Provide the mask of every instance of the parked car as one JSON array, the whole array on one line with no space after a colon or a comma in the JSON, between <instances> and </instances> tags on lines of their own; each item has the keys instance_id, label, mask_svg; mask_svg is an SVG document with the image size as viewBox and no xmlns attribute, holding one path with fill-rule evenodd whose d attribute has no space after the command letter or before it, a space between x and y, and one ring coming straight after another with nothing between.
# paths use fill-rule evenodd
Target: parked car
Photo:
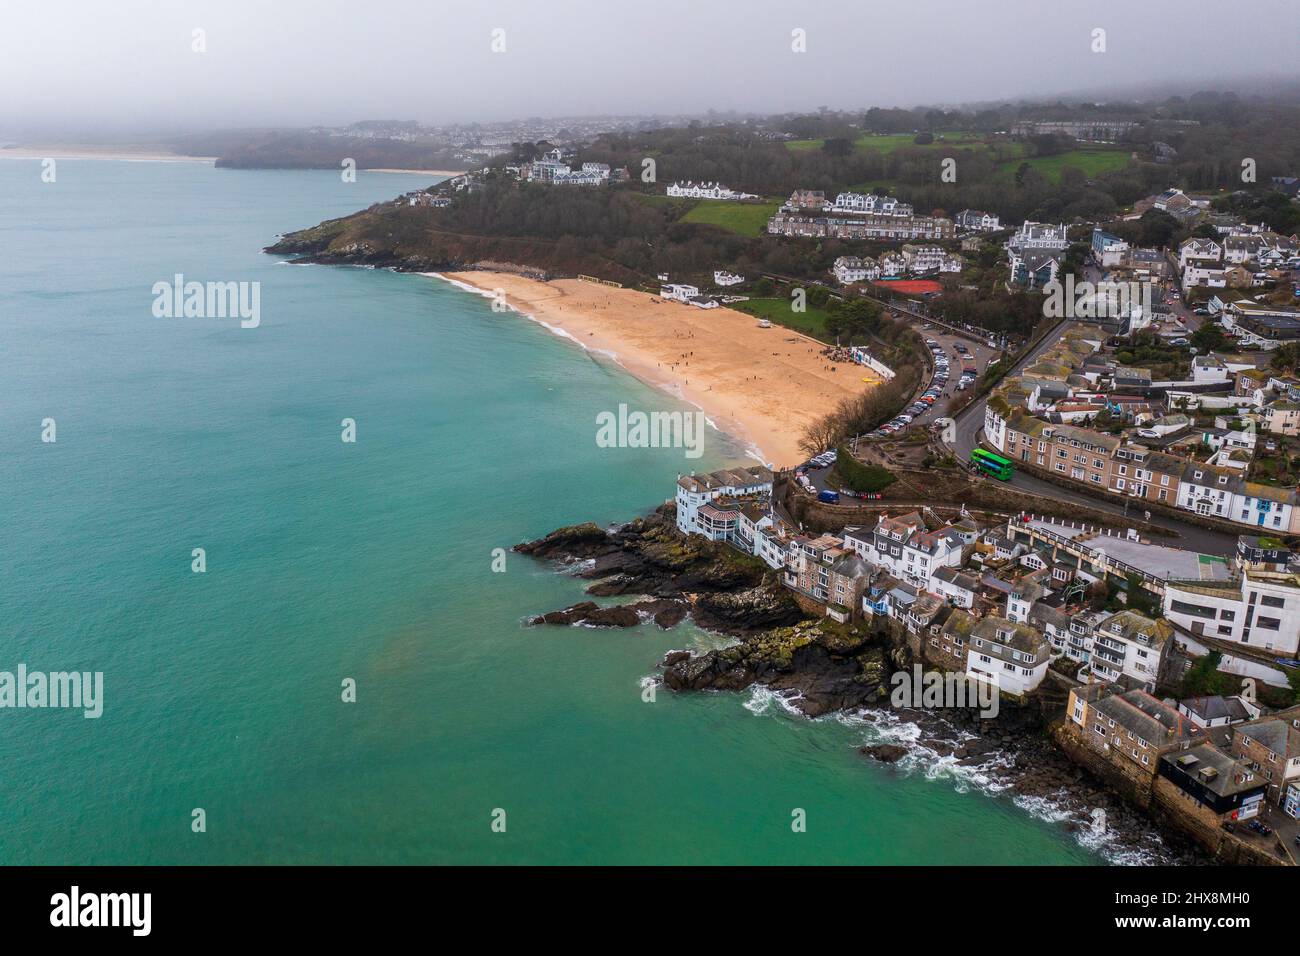
<instances>
[{"instance_id":1,"label":"parked car","mask_svg":"<svg viewBox=\"0 0 1300 956\"><path fill-rule=\"evenodd\" d=\"M818 501L829 503L837 503L840 497L838 493L830 490L823 490L818 495Z\"/></svg>"}]
</instances>

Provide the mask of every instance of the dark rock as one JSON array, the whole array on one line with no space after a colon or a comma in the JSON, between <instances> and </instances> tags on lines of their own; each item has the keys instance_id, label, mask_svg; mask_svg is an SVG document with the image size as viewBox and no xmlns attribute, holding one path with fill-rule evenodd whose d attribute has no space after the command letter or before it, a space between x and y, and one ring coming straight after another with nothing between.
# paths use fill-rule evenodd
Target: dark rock
<instances>
[{"instance_id":1,"label":"dark rock","mask_svg":"<svg viewBox=\"0 0 1300 956\"><path fill-rule=\"evenodd\" d=\"M896 762L908 754L907 749L901 746L890 744L880 744L871 746L865 746L860 749L860 753L864 754L884 763L891 764Z\"/></svg>"},{"instance_id":2,"label":"dark rock","mask_svg":"<svg viewBox=\"0 0 1300 956\"><path fill-rule=\"evenodd\" d=\"M603 608L590 601L585 601L560 611L555 611L530 619L530 624L567 625L583 624L597 626L631 627L640 623L640 617L633 606L625 605Z\"/></svg>"},{"instance_id":3,"label":"dark rock","mask_svg":"<svg viewBox=\"0 0 1300 956\"><path fill-rule=\"evenodd\" d=\"M606 531L592 522L588 522L555 530L541 539L516 545L513 551L541 558L585 559L609 553L615 547L610 541Z\"/></svg>"}]
</instances>

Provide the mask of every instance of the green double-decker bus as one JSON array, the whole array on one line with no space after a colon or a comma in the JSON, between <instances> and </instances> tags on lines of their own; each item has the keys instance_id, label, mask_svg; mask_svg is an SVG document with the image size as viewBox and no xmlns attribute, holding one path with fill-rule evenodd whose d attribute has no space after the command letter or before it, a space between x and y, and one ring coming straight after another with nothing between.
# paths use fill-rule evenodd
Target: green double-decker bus
<instances>
[{"instance_id":1,"label":"green double-decker bus","mask_svg":"<svg viewBox=\"0 0 1300 956\"><path fill-rule=\"evenodd\" d=\"M993 477L1003 481L1009 480L1013 474L1013 466L1011 461L1003 457L980 448L972 450L970 461L979 470Z\"/></svg>"}]
</instances>

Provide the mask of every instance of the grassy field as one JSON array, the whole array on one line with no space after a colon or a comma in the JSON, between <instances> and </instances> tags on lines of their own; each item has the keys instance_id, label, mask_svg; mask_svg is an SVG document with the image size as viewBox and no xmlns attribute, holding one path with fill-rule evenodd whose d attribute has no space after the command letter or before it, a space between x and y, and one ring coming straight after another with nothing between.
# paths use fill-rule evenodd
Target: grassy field
<instances>
[{"instance_id":1,"label":"grassy field","mask_svg":"<svg viewBox=\"0 0 1300 956\"><path fill-rule=\"evenodd\" d=\"M826 331L827 314L825 310L808 304L805 312L797 313L792 311L790 299L784 298L773 298L771 299L751 299L745 302L734 303L730 307L754 316L770 320L773 324L790 328L827 342L833 342L833 338Z\"/></svg>"},{"instance_id":2,"label":"grassy field","mask_svg":"<svg viewBox=\"0 0 1300 956\"><path fill-rule=\"evenodd\" d=\"M916 146L914 141L915 134L861 134L853 141L857 150L889 153L901 148ZM935 141L919 148L934 149L957 147L981 147L985 145L980 134L957 132L937 133ZM793 151L809 151L822 148L824 140L794 140L785 142L786 147ZM1023 146L1017 143L1005 143L1006 146ZM944 137L941 141L938 136Z\"/></svg>"},{"instance_id":3,"label":"grassy field","mask_svg":"<svg viewBox=\"0 0 1300 956\"><path fill-rule=\"evenodd\" d=\"M1051 156L1030 158L1025 160L1010 160L998 165L1000 174L1009 178L1013 176L1022 162L1039 171L1051 181L1059 183L1062 169L1067 166L1077 167L1089 178L1124 168L1129 163L1129 151L1121 149L1084 149L1080 148Z\"/></svg>"},{"instance_id":4,"label":"grassy field","mask_svg":"<svg viewBox=\"0 0 1300 956\"><path fill-rule=\"evenodd\" d=\"M744 203L724 200L700 200L681 218L683 222L717 226L739 235L750 237L762 234L769 220L781 204L777 201Z\"/></svg>"}]
</instances>

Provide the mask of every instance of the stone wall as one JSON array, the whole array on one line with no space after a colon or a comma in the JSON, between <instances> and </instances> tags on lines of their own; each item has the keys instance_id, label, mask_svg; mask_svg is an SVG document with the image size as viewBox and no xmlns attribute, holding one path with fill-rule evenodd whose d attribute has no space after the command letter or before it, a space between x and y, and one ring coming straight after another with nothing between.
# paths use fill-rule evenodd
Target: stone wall
<instances>
[{"instance_id":1,"label":"stone wall","mask_svg":"<svg viewBox=\"0 0 1300 956\"><path fill-rule=\"evenodd\" d=\"M1220 817L1169 781L1157 775L1147 774L1121 760L1113 763L1086 743L1086 731L1068 719L1062 719L1048 731L1055 743L1072 761L1103 781L1126 800L1146 812L1159 824L1185 834L1214 856L1216 863L1228 865L1288 865L1282 859L1274 857L1262 845L1247 841L1222 829Z\"/></svg>"},{"instance_id":2,"label":"stone wall","mask_svg":"<svg viewBox=\"0 0 1300 956\"><path fill-rule=\"evenodd\" d=\"M791 482L781 482L776 493L791 516L811 531L837 531L844 526L858 524L874 525L880 512L895 514L927 507L946 519L960 517L961 505L985 524L1002 523L1011 515L1030 513L1115 528L1134 528L1148 533L1169 534L1169 530L1153 526L1137 518L1124 519L1114 514L1092 509L1083 500L1067 501L1027 493L991 479L974 480L963 474L932 470L891 469L899 479L883 491L881 499L866 500L841 498L840 503L831 504L818 501Z\"/></svg>"},{"instance_id":3,"label":"stone wall","mask_svg":"<svg viewBox=\"0 0 1300 956\"><path fill-rule=\"evenodd\" d=\"M1157 776L1153 792L1152 816L1159 821L1177 828L1214 856L1216 863L1231 865L1288 865L1286 861L1271 855L1265 848L1266 844L1245 840L1222 829L1220 816L1192 797L1171 781Z\"/></svg>"},{"instance_id":4,"label":"stone wall","mask_svg":"<svg viewBox=\"0 0 1300 956\"><path fill-rule=\"evenodd\" d=\"M1097 494L1098 489L1090 488L1031 463L1016 459L1014 463L1016 468L1035 477L1076 493L1082 497L1091 492L1094 497L1101 497L1117 503L1129 502L1131 511L1139 515L1145 510L1210 530L1237 535L1249 532L1250 526L1196 514L1190 511L1144 499L1138 499L1104 490ZM1160 533L1169 533L1165 529ZM1139 524L1138 519L1132 519Z\"/></svg>"},{"instance_id":5,"label":"stone wall","mask_svg":"<svg viewBox=\"0 0 1300 956\"><path fill-rule=\"evenodd\" d=\"M1126 766L1126 762L1112 762L1093 748L1086 740L1086 731L1071 720L1065 719L1053 726L1050 732L1053 739L1071 760L1102 780L1113 790L1138 807L1147 810L1151 807L1154 776Z\"/></svg>"}]
</instances>

